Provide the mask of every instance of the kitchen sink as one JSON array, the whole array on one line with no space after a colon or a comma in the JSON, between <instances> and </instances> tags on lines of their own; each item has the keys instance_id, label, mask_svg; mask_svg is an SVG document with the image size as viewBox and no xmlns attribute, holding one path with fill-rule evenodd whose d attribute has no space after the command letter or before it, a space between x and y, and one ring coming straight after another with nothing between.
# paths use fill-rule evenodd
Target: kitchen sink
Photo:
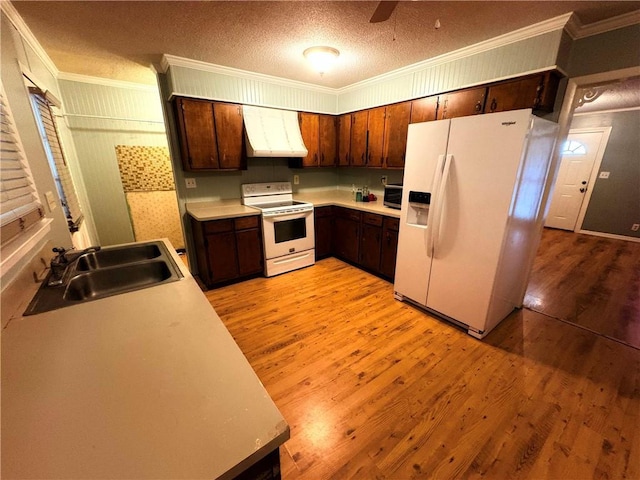
<instances>
[{"instance_id":1,"label":"kitchen sink","mask_svg":"<svg viewBox=\"0 0 640 480\"><path fill-rule=\"evenodd\" d=\"M23 315L32 315L133 291L151 287L179 280L183 276L164 243L159 241L104 248L79 255L69 262L61 279L55 282L51 282L52 271L45 279Z\"/></svg>"},{"instance_id":2,"label":"kitchen sink","mask_svg":"<svg viewBox=\"0 0 640 480\"><path fill-rule=\"evenodd\" d=\"M69 301L81 301L95 298L99 298L142 288L163 282L172 277L172 272L165 261L143 262L92 271L88 273L81 273L70 280L63 295L63 299Z\"/></svg>"},{"instance_id":3,"label":"kitchen sink","mask_svg":"<svg viewBox=\"0 0 640 480\"><path fill-rule=\"evenodd\" d=\"M148 243L146 244L109 248L99 250L81 255L77 260L76 271L86 271L143 261L154 259L160 257L162 253L158 244L154 243Z\"/></svg>"}]
</instances>

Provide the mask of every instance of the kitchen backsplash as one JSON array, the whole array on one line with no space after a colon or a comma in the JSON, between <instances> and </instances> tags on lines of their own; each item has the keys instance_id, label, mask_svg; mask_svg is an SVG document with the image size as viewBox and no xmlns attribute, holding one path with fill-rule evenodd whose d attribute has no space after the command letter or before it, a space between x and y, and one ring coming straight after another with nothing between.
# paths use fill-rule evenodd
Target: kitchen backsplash
<instances>
[{"instance_id":1,"label":"kitchen backsplash","mask_svg":"<svg viewBox=\"0 0 640 480\"><path fill-rule=\"evenodd\" d=\"M395 170L379 170L351 168L317 168L297 169L289 168L287 159L275 158L266 159L258 158L249 158L247 171L204 173L182 172L185 178L194 178L196 182L196 188L186 189L186 202L214 201L240 198L240 186L245 183L258 183L276 181L291 181L294 193L330 189L351 190L352 185L360 186L367 185L373 193L380 193L384 190L381 181L382 175L387 176L388 183L398 183L402 181L403 172ZM299 184L294 185L294 175L299 176Z\"/></svg>"}]
</instances>

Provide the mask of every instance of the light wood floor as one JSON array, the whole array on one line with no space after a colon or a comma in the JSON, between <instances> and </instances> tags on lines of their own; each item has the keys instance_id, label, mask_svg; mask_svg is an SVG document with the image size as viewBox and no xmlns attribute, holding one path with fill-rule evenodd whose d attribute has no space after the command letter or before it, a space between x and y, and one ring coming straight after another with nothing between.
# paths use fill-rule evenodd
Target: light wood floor
<instances>
[{"instance_id":1,"label":"light wood floor","mask_svg":"<svg viewBox=\"0 0 640 480\"><path fill-rule=\"evenodd\" d=\"M524 301L526 307L549 316L564 320L640 349L640 243L606 238L553 229L545 229Z\"/></svg>"},{"instance_id":2,"label":"light wood floor","mask_svg":"<svg viewBox=\"0 0 640 480\"><path fill-rule=\"evenodd\" d=\"M291 438L280 451L284 479L378 479L449 478L534 479L640 478L640 351L575 326L526 309L515 312L482 341L407 304L393 300L393 285L331 257L310 267L273 278L259 278L207 292L207 296L241 348L291 427Z\"/></svg>"}]
</instances>

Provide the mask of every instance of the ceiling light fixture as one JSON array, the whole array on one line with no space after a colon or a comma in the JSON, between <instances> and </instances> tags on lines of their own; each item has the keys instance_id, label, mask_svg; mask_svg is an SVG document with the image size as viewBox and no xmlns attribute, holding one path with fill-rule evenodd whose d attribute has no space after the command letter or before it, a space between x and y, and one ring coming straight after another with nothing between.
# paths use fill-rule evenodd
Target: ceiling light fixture
<instances>
[{"instance_id":1,"label":"ceiling light fixture","mask_svg":"<svg viewBox=\"0 0 640 480\"><path fill-rule=\"evenodd\" d=\"M304 57L311 63L312 67L322 75L333 65L340 53L337 49L326 46L316 46L305 49L303 53Z\"/></svg>"}]
</instances>

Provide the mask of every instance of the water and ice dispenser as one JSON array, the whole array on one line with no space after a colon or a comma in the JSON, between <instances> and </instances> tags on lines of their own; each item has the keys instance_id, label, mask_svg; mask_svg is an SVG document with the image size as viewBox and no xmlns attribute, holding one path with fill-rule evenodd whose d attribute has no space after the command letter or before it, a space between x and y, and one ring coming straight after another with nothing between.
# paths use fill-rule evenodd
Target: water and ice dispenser
<instances>
[{"instance_id":1,"label":"water and ice dispenser","mask_svg":"<svg viewBox=\"0 0 640 480\"><path fill-rule=\"evenodd\" d=\"M407 223L415 225L422 225L426 226L428 218L431 198L431 193L427 192L409 191L408 203L409 205L407 216Z\"/></svg>"}]
</instances>

